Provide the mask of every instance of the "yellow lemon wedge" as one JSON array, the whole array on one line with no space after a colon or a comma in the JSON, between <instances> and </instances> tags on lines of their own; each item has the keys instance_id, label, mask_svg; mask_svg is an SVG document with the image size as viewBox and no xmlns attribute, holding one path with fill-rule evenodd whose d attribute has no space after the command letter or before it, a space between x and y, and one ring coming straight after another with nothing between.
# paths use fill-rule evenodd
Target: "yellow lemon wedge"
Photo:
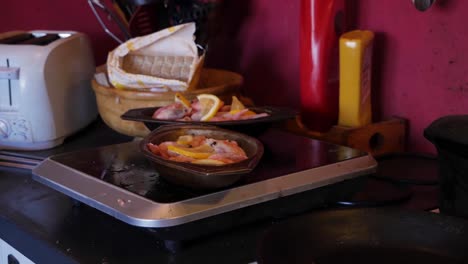
<instances>
[{"instance_id":1,"label":"yellow lemon wedge","mask_svg":"<svg viewBox=\"0 0 468 264\"><path fill-rule=\"evenodd\" d=\"M222 104L222 102L216 95L208 94L201 94L197 96L201 106L201 121L208 121L215 116Z\"/></svg>"},{"instance_id":2,"label":"yellow lemon wedge","mask_svg":"<svg viewBox=\"0 0 468 264\"><path fill-rule=\"evenodd\" d=\"M205 159L212 155L214 150L208 145L204 144L197 147L191 148L173 145L169 145L167 150L178 154L196 159Z\"/></svg>"},{"instance_id":3,"label":"yellow lemon wedge","mask_svg":"<svg viewBox=\"0 0 468 264\"><path fill-rule=\"evenodd\" d=\"M248 110L241 115L244 116L256 115L256 113L250 110ZM230 114L236 114L242 110L232 110L231 109Z\"/></svg>"},{"instance_id":4,"label":"yellow lemon wedge","mask_svg":"<svg viewBox=\"0 0 468 264\"><path fill-rule=\"evenodd\" d=\"M179 145L189 145L193 140L193 136L191 135L182 135L184 136L180 136L177 140L176 143Z\"/></svg>"},{"instance_id":5,"label":"yellow lemon wedge","mask_svg":"<svg viewBox=\"0 0 468 264\"><path fill-rule=\"evenodd\" d=\"M201 165L206 165L215 166L223 165L227 164L223 162L218 160L210 159L198 159L196 160L191 162L191 163Z\"/></svg>"},{"instance_id":6,"label":"yellow lemon wedge","mask_svg":"<svg viewBox=\"0 0 468 264\"><path fill-rule=\"evenodd\" d=\"M235 96L232 96L231 111L231 113L236 113L240 111L241 110L245 109L245 107L241 101Z\"/></svg>"},{"instance_id":7,"label":"yellow lemon wedge","mask_svg":"<svg viewBox=\"0 0 468 264\"><path fill-rule=\"evenodd\" d=\"M175 95L175 97L174 101L177 102L181 103L185 108L190 108L191 106L191 104L189 100L184 97L181 93L177 92Z\"/></svg>"},{"instance_id":8,"label":"yellow lemon wedge","mask_svg":"<svg viewBox=\"0 0 468 264\"><path fill-rule=\"evenodd\" d=\"M250 110L249 110L242 115L244 116L249 116L256 115L256 113Z\"/></svg>"}]
</instances>

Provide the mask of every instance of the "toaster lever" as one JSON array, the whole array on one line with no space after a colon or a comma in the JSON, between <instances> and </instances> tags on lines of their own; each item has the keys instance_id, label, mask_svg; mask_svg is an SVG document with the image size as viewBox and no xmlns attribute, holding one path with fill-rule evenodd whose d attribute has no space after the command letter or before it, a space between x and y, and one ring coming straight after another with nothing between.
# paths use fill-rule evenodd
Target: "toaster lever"
<instances>
[{"instance_id":1,"label":"toaster lever","mask_svg":"<svg viewBox=\"0 0 468 264\"><path fill-rule=\"evenodd\" d=\"M20 69L19 67L0 67L0 79L15 79L15 80L19 79L19 75Z\"/></svg>"}]
</instances>

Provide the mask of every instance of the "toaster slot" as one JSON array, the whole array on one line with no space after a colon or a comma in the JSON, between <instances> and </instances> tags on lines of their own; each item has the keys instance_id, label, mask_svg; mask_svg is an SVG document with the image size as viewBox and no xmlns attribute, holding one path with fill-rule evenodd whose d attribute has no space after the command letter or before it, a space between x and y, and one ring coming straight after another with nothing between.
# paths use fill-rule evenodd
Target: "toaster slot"
<instances>
[{"instance_id":1,"label":"toaster slot","mask_svg":"<svg viewBox=\"0 0 468 264\"><path fill-rule=\"evenodd\" d=\"M8 112L17 111L19 107L20 90L19 89L19 80L14 78L12 79L0 79L0 112ZM0 67L12 68L13 64L11 60L7 58L8 59L0 59Z\"/></svg>"},{"instance_id":2,"label":"toaster slot","mask_svg":"<svg viewBox=\"0 0 468 264\"><path fill-rule=\"evenodd\" d=\"M46 34L46 35L25 40L21 42L14 44L29 45L37 45L44 46L49 44L54 41L61 38L60 37L58 34Z\"/></svg>"},{"instance_id":3,"label":"toaster slot","mask_svg":"<svg viewBox=\"0 0 468 264\"><path fill-rule=\"evenodd\" d=\"M15 35L2 39L0 39L0 44L16 44L25 41L35 38L33 34L29 33L24 33L16 35Z\"/></svg>"}]
</instances>

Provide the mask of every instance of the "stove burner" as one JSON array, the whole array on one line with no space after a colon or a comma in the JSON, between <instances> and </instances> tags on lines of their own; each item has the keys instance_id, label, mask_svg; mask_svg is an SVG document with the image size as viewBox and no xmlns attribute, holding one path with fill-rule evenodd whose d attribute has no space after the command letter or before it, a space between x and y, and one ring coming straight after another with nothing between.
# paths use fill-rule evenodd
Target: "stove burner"
<instances>
[{"instance_id":1,"label":"stove burner","mask_svg":"<svg viewBox=\"0 0 468 264\"><path fill-rule=\"evenodd\" d=\"M133 142L71 152L50 157L33 169L33 178L81 202L119 219L131 225L151 229L159 239L178 241L222 230L234 226L266 218L279 218L313 209L326 207L356 192L366 177L361 177L375 171L376 163L371 156L358 150L332 144L272 129L259 137L265 147L265 154L256 168L243 179L232 186L218 190L196 191L169 183L163 180L155 166L140 153L137 142Z\"/></svg>"},{"instance_id":2,"label":"stove burner","mask_svg":"<svg viewBox=\"0 0 468 264\"><path fill-rule=\"evenodd\" d=\"M400 185L386 181L380 180L373 177L369 177L364 186L360 191L356 193L344 200L339 201L336 203L340 206L351 207L372 207L385 206L397 204L401 203L408 200L413 194L412 190L408 187L400 184Z\"/></svg>"},{"instance_id":3,"label":"stove burner","mask_svg":"<svg viewBox=\"0 0 468 264\"><path fill-rule=\"evenodd\" d=\"M217 190L207 191L197 191L172 184L164 180L150 162L143 158L138 148L138 144L128 144L124 147L115 147L101 148L94 152L84 151L78 160L77 155L61 155L52 157L53 160L114 185L158 203L171 203L178 202L204 195L221 191L281 176L354 158L365 156L363 152L345 147L323 143L283 132L276 131L263 135L260 139L265 147L265 153L260 163L255 170L239 182L232 186ZM281 144L286 141L289 144Z\"/></svg>"}]
</instances>

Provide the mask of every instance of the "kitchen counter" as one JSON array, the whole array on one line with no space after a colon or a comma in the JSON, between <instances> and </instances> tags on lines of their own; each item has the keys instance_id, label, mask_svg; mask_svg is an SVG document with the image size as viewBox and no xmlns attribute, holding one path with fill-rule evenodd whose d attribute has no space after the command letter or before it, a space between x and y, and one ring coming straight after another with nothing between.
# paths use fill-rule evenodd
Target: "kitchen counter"
<instances>
[{"instance_id":1,"label":"kitchen counter","mask_svg":"<svg viewBox=\"0 0 468 264\"><path fill-rule=\"evenodd\" d=\"M222 261L222 263L248 263L254 260L257 239L266 225L260 224L250 226L229 231L224 234L198 239L195 244L186 245L187 250L182 250L176 254L171 254L164 248L164 244L160 243L144 230L130 226L83 204L78 205L67 197L59 193L31 180L31 176L28 171L16 169L2 169L0 173L0 237L34 262L39 263L212 263Z\"/></svg>"},{"instance_id":2,"label":"kitchen counter","mask_svg":"<svg viewBox=\"0 0 468 264\"><path fill-rule=\"evenodd\" d=\"M266 229L277 221L267 220L237 227L187 243L174 253L167 251L164 244L156 239L145 229L130 226L112 217L87 206L76 202L66 196L32 180L30 170L0 167L0 238L12 246L35 263L250 263L255 261L256 251L260 240ZM35 154L45 157L52 154L100 145L124 142L133 140L113 132L99 120L84 132L73 137L62 146L52 150L39 152ZM397 205L405 208L424 210L432 209L436 205L437 187L430 186L413 187L413 194L409 200ZM369 193L376 192L375 183L369 182L362 191Z\"/></svg>"}]
</instances>

